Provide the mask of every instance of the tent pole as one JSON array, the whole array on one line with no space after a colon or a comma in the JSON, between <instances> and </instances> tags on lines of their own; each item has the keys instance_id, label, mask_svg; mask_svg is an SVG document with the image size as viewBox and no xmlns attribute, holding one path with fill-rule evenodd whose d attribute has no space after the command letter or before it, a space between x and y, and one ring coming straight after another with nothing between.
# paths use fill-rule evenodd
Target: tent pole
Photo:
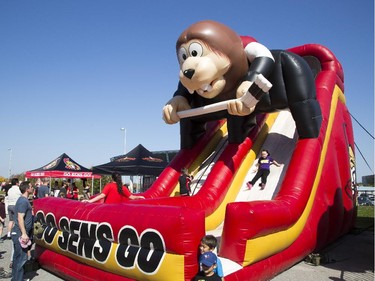
<instances>
[{"instance_id":1,"label":"tent pole","mask_svg":"<svg viewBox=\"0 0 375 281\"><path fill-rule=\"evenodd\" d=\"M94 176L92 176L92 180L91 189L91 195L93 195L94 179Z\"/></svg>"}]
</instances>

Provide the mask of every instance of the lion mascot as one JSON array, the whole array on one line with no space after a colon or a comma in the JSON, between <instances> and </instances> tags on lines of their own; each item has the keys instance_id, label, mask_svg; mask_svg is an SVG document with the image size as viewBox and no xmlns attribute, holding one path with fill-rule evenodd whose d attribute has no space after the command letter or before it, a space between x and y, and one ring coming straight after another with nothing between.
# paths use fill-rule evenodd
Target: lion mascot
<instances>
[{"instance_id":1,"label":"lion mascot","mask_svg":"<svg viewBox=\"0 0 375 281\"><path fill-rule=\"evenodd\" d=\"M176 43L176 50L180 67L178 87L172 99L167 102L163 109L163 119L168 124L180 123L181 149L192 147L205 131L206 122L227 118L228 136L228 143L241 143L255 124L255 116L259 113L273 112L282 109L289 108L296 123L299 138L314 138L318 136L322 120L320 107L316 99L316 92L313 72L304 58L284 50L275 50L271 51L251 37L237 35L232 29L218 22L208 20L195 23L182 32ZM216 105L222 104L216 109L181 118L181 112Z\"/></svg>"}]
</instances>

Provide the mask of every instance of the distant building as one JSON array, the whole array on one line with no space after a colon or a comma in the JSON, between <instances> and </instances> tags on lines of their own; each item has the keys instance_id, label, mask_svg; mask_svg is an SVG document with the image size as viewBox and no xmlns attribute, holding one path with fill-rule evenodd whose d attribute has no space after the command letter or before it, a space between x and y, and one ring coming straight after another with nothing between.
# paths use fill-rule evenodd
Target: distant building
<instances>
[{"instance_id":1,"label":"distant building","mask_svg":"<svg viewBox=\"0 0 375 281\"><path fill-rule=\"evenodd\" d=\"M374 186L374 175L369 175L365 176L362 176L362 185L367 186Z\"/></svg>"},{"instance_id":2,"label":"distant building","mask_svg":"<svg viewBox=\"0 0 375 281\"><path fill-rule=\"evenodd\" d=\"M361 186L357 188L358 192L361 193L367 193L374 194L375 192L375 187L373 186Z\"/></svg>"},{"instance_id":3,"label":"distant building","mask_svg":"<svg viewBox=\"0 0 375 281\"><path fill-rule=\"evenodd\" d=\"M176 155L179 151L180 150L165 150L163 151L152 151L153 155L155 155L155 158L160 158L164 160L169 164Z\"/></svg>"}]
</instances>

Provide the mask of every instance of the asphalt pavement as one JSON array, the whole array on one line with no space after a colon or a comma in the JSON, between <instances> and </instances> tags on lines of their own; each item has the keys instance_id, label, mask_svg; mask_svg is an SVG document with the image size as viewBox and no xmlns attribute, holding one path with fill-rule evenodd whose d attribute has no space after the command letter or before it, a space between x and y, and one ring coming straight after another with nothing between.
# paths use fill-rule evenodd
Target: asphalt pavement
<instances>
[{"instance_id":1,"label":"asphalt pavement","mask_svg":"<svg viewBox=\"0 0 375 281\"><path fill-rule=\"evenodd\" d=\"M374 281L374 234L373 230L353 231L337 240L319 253L320 261L320 265L315 265L316 258L308 259L300 262L272 279L272 281L293 281L297 280L310 281L322 280L345 281Z\"/></svg>"},{"instance_id":2,"label":"asphalt pavement","mask_svg":"<svg viewBox=\"0 0 375 281\"><path fill-rule=\"evenodd\" d=\"M374 233L373 228L366 230L355 230L339 239L320 253L319 252L320 260L319 265L316 265L318 259L315 258L310 261L302 261L272 279L272 281L294 281L298 280L309 281L325 280L342 281L374 281ZM52 281L65 280L56 276L52 273L41 268L35 271L26 273L24 277L34 281ZM0 253L4 258L0 260L0 266L5 268L5 270L10 271L9 267L11 254L12 240L5 240L0 245ZM4 280L11 280L11 278L5 278ZM6 228L3 233L6 233Z\"/></svg>"}]
</instances>

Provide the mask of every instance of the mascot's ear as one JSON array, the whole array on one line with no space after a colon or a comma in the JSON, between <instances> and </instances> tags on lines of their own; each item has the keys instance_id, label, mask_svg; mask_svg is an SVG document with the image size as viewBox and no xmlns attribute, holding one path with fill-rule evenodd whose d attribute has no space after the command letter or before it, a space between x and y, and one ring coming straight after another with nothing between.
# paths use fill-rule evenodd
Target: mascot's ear
<instances>
[{"instance_id":1,"label":"mascot's ear","mask_svg":"<svg viewBox=\"0 0 375 281\"><path fill-rule=\"evenodd\" d=\"M241 38L236 32L224 24L210 20L205 20L193 24L184 31L181 34L176 43L176 50L178 54L181 45L193 39L197 39L203 42L212 49L226 55L229 59L231 63L230 71L225 74L227 88L224 91L231 89L238 85L239 81L245 76L248 70L248 62Z\"/></svg>"}]
</instances>

